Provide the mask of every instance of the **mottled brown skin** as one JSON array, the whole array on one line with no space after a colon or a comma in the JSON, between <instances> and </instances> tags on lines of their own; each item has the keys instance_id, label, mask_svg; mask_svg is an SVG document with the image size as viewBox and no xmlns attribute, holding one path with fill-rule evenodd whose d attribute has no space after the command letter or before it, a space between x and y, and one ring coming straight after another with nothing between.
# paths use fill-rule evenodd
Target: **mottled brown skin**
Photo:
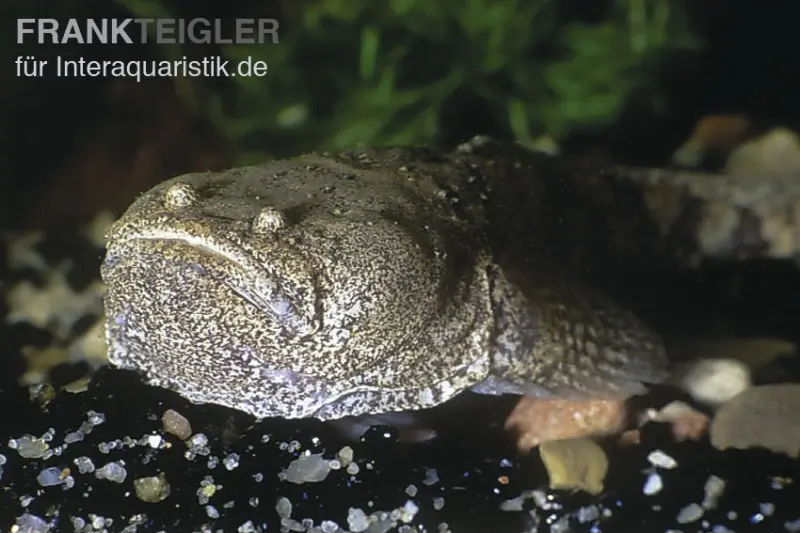
<instances>
[{"instance_id":1,"label":"mottled brown skin","mask_svg":"<svg viewBox=\"0 0 800 533\"><path fill-rule=\"evenodd\" d=\"M111 229L102 274L109 288L105 301L110 362L118 366L143 371L153 385L173 388L192 401L221 404L261 417L336 419L341 417L421 409L438 405L467 389L489 394L508 393L560 398L626 398L665 378L666 360L660 338L630 313L571 278L548 253L537 230L536 159L514 148L505 155L487 154L478 140L448 154L425 149L362 149L336 154L317 154L219 173L188 174L165 182L141 196Z\"/></svg>"}]
</instances>

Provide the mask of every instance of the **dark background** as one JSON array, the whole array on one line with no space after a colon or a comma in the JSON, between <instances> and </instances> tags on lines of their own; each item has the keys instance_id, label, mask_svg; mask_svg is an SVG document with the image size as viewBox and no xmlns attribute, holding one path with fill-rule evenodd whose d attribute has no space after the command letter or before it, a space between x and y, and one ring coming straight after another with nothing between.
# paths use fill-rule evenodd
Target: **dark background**
<instances>
[{"instance_id":1,"label":"dark background","mask_svg":"<svg viewBox=\"0 0 800 533\"><path fill-rule=\"evenodd\" d=\"M799 125L800 68L796 66L798 3L789 1L622 2L585 0L487 3L486 14L466 13L465 2L443 2L426 15L424 2L409 2L410 15L403 17L368 2L353 1L345 14L337 2L300 1L160 2L163 13L182 18L276 17L281 21L281 44L234 52L252 54L270 63L270 75L244 88L228 80L191 80L189 93L174 80L70 79L15 77L14 58L30 54L39 58L134 59L161 58L176 52L196 57L226 52L215 45L187 45L176 50L161 45L17 45L13 25L18 17L88 18L143 16L136 1L34 2L18 0L5 4L0 59L3 63L0 106L0 228L50 227L88 219L101 208L123 209L138 192L172 175L322 148L340 148L355 144L454 143L479 133L524 141L544 134L557 140L566 152L601 154L612 161L663 166L700 117L720 113L743 113L759 124ZM406 50L394 73L397 89L418 88L419 100L403 109L397 97L375 105L363 103L378 90L364 77L361 32L372 27L379 36L378 66L395 46ZM657 19L662 8L670 20L659 39L649 30L642 34L655 43L645 55L630 52L632 16L644 6L648 18ZM450 66L463 64L475 69L442 100L430 90ZM278 128L280 110L299 102L307 111L301 127ZM560 61L574 72L575 94L567 95L549 68ZM527 113L523 130L507 112L510 101L517 101ZM432 121L426 128L406 128L423 108ZM509 40L492 45L493 19ZM610 104L592 110L584 103L601 94ZM481 67L482 57L500 57L499 67ZM490 9L494 4L516 14L496 17ZM486 27L475 33L463 30L477 19ZM576 26L598 32L585 37L572 32ZM577 49L583 50L584 62L572 61ZM566 110L569 98L578 103L575 110Z\"/></svg>"}]
</instances>

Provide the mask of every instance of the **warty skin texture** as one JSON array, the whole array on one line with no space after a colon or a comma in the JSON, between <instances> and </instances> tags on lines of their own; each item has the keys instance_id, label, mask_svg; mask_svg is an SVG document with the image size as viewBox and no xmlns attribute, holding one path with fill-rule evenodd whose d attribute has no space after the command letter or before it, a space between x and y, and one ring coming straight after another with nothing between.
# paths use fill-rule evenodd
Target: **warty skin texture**
<instances>
[{"instance_id":1,"label":"warty skin texture","mask_svg":"<svg viewBox=\"0 0 800 533\"><path fill-rule=\"evenodd\" d=\"M102 275L109 288L105 300L110 362L120 367L143 371L151 384L174 389L192 401L217 403L261 417L334 419L347 416L422 409L438 405L467 389L489 394L511 393L564 398L624 398L644 391L644 383L663 381L667 364L660 338L636 317L562 272L537 241L535 179L520 183L514 176L530 176L529 161L482 155L478 139L449 154L426 149L361 149L339 154L313 154L225 172L189 174L166 181L141 196L111 229Z\"/></svg>"}]
</instances>

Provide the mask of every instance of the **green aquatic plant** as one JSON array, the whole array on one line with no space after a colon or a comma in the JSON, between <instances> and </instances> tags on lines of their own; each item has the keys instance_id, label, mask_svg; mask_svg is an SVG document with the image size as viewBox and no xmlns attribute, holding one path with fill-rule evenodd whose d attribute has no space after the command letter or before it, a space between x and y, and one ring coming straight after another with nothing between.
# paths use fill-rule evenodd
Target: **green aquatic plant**
<instances>
[{"instance_id":1,"label":"green aquatic plant","mask_svg":"<svg viewBox=\"0 0 800 533\"><path fill-rule=\"evenodd\" d=\"M566 15L555 0L443 0L437 3L414 0L307 0L294 4L284 3L279 43L222 45L218 52L232 62L247 59L265 61L270 69L264 77L235 77L222 80L176 79L176 87L189 106L209 120L237 146L240 163L303 150L348 148L363 142L378 145L420 143L462 138L489 124L489 133L528 142L542 135L560 139L575 129L610 125L634 98L656 109L661 103L659 73L673 53L698 47L691 35L681 3L664 0L615 0L598 16ZM178 16L166 0L117 0L135 16L157 17ZM187 44L159 47L167 58L190 53ZM239 16L255 17L252 6Z\"/></svg>"}]
</instances>

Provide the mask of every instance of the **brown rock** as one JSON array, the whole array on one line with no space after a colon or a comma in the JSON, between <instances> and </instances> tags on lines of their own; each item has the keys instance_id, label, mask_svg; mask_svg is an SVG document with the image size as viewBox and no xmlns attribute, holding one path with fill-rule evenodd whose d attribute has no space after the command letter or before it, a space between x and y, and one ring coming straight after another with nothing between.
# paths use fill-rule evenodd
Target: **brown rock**
<instances>
[{"instance_id":1,"label":"brown rock","mask_svg":"<svg viewBox=\"0 0 800 533\"><path fill-rule=\"evenodd\" d=\"M169 409L164 412L162 416L162 421L164 432L172 434L183 440L188 439L192 433L192 429L189 421L182 415L176 411Z\"/></svg>"},{"instance_id":2,"label":"brown rock","mask_svg":"<svg viewBox=\"0 0 800 533\"><path fill-rule=\"evenodd\" d=\"M779 453L784 453L792 457L800 456L800 384L778 384L753 387L724 404L718 411L711 425L710 434L712 444L718 449L736 448L741 449L760 447Z\"/></svg>"},{"instance_id":3,"label":"brown rock","mask_svg":"<svg viewBox=\"0 0 800 533\"><path fill-rule=\"evenodd\" d=\"M604 436L622 431L627 412L624 400L583 400L543 399L523 395L508 417L505 424L506 429L514 431L517 435L517 447L523 453L545 442L594 436Z\"/></svg>"}]
</instances>

